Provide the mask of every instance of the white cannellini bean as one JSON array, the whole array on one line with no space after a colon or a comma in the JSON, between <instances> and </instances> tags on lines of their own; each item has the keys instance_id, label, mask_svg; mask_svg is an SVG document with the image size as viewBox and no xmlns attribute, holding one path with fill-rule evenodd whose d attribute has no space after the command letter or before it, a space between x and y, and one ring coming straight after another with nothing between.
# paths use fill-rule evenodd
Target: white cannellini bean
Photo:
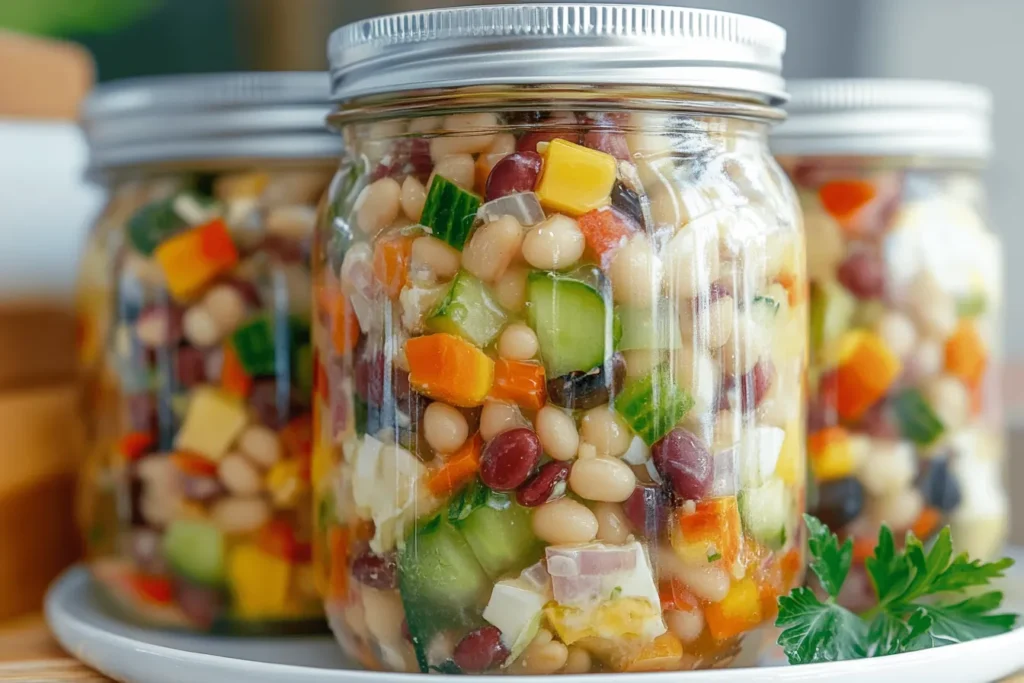
<instances>
[{"instance_id":1,"label":"white cannellini bean","mask_svg":"<svg viewBox=\"0 0 1024 683\"><path fill-rule=\"evenodd\" d=\"M580 426L580 437L586 442L594 446L598 454L617 458L626 452L632 438L632 433L622 417L616 411L605 405L596 407L590 410L583 416Z\"/></svg>"},{"instance_id":2,"label":"white cannellini bean","mask_svg":"<svg viewBox=\"0 0 1024 683\"><path fill-rule=\"evenodd\" d=\"M409 174L403 182L401 187L400 204L404 215L411 221L418 224L421 218L426 198L426 188L418 179Z\"/></svg>"},{"instance_id":3,"label":"white cannellini bean","mask_svg":"<svg viewBox=\"0 0 1024 683\"><path fill-rule=\"evenodd\" d=\"M910 486L916 473L917 465L914 448L910 443L901 441L888 441L877 439L871 439L865 451L857 476L867 492L873 496L883 496Z\"/></svg>"},{"instance_id":4,"label":"white cannellini bean","mask_svg":"<svg viewBox=\"0 0 1024 683\"><path fill-rule=\"evenodd\" d=\"M532 329L526 325L520 323L516 323L506 327L498 339L498 353L501 358L522 361L529 360L535 357L539 349L539 343L536 335Z\"/></svg>"},{"instance_id":5,"label":"white cannellini bean","mask_svg":"<svg viewBox=\"0 0 1024 683\"><path fill-rule=\"evenodd\" d=\"M400 207L401 186L392 178L386 177L377 180L363 189L355 203L356 219L356 224L363 233L372 237L396 221L399 215Z\"/></svg>"},{"instance_id":6,"label":"white cannellini bean","mask_svg":"<svg viewBox=\"0 0 1024 683\"><path fill-rule=\"evenodd\" d=\"M507 310L513 312L520 312L524 306L526 294L526 280L530 269L517 265L509 267L496 281L494 287L494 293L500 304Z\"/></svg>"},{"instance_id":7,"label":"white cannellini bean","mask_svg":"<svg viewBox=\"0 0 1024 683\"><path fill-rule=\"evenodd\" d=\"M412 244L410 256L411 268L414 272L427 272L440 281L450 280L458 273L460 261L460 253L442 240L432 236L422 236L415 239Z\"/></svg>"},{"instance_id":8,"label":"white cannellini bean","mask_svg":"<svg viewBox=\"0 0 1024 683\"><path fill-rule=\"evenodd\" d=\"M601 502L594 506L593 512L598 521L598 529L597 540L606 543L617 545L624 544L630 535L629 523L623 511L622 506L617 503L607 502Z\"/></svg>"},{"instance_id":9,"label":"white cannellini bean","mask_svg":"<svg viewBox=\"0 0 1024 683\"><path fill-rule=\"evenodd\" d=\"M226 331L234 331L244 320L246 313L246 302L240 291L235 287L221 284L211 288L203 298L202 305L217 323L219 328Z\"/></svg>"},{"instance_id":10,"label":"white cannellini bean","mask_svg":"<svg viewBox=\"0 0 1024 683\"><path fill-rule=\"evenodd\" d=\"M561 461L567 461L574 458L579 447L579 437L573 417L556 406L547 404L538 411L535 420L535 426L537 435L544 452L552 458Z\"/></svg>"},{"instance_id":11,"label":"white cannellini bean","mask_svg":"<svg viewBox=\"0 0 1024 683\"><path fill-rule=\"evenodd\" d=\"M665 350L655 349L632 349L622 351L621 353L625 362L627 382L639 378L649 375L653 369L665 361L667 356Z\"/></svg>"},{"instance_id":12,"label":"white cannellini bean","mask_svg":"<svg viewBox=\"0 0 1024 683\"><path fill-rule=\"evenodd\" d=\"M280 460L282 456L282 445L279 438L275 432L266 426L255 424L246 428L239 437L238 448L242 452L260 467L267 469Z\"/></svg>"},{"instance_id":13,"label":"white cannellini bean","mask_svg":"<svg viewBox=\"0 0 1024 683\"><path fill-rule=\"evenodd\" d=\"M970 395L965 385L956 377L944 374L932 379L924 388L924 395L929 404L947 430L955 431L966 423L970 413Z\"/></svg>"},{"instance_id":14,"label":"white cannellini bean","mask_svg":"<svg viewBox=\"0 0 1024 683\"><path fill-rule=\"evenodd\" d=\"M868 518L875 527L885 522L895 533L899 534L912 526L919 516L924 506L923 498L918 490L911 488L907 488L900 491L878 498L870 498L866 506Z\"/></svg>"},{"instance_id":15,"label":"white cannellini bean","mask_svg":"<svg viewBox=\"0 0 1024 683\"><path fill-rule=\"evenodd\" d=\"M443 119L439 116L427 116L415 118L411 120L408 127L409 134L421 134L433 131L440 127Z\"/></svg>"},{"instance_id":16,"label":"white cannellini bean","mask_svg":"<svg viewBox=\"0 0 1024 683\"><path fill-rule=\"evenodd\" d=\"M387 591L362 586L360 593L365 610L366 626L370 633L381 642L394 645L403 641L402 624L405 618L405 612L398 592L393 590Z\"/></svg>"},{"instance_id":17,"label":"white cannellini bean","mask_svg":"<svg viewBox=\"0 0 1024 683\"><path fill-rule=\"evenodd\" d=\"M691 611L675 610L669 610L664 613L665 622L669 630L683 642L688 643L695 641L701 634L704 628L703 613L699 608Z\"/></svg>"},{"instance_id":18,"label":"white cannellini bean","mask_svg":"<svg viewBox=\"0 0 1024 683\"><path fill-rule=\"evenodd\" d=\"M771 337L765 329L748 316L743 315L736 321L733 333L729 342L722 347L721 352L722 371L737 376L750 372L760 357L768 351Z\"/></svg>"},{"instance_id":19,"label":"white cannellini bean","mask_svg":"<svg viewBox=\"0 0 1024 683\"><path fill-rule=\"evenodd\" d=\"M693 566L683 562L674 552L671 548L665 548L659 551L658 557L667 573L681 580L696 597L713 602L720 602L728 593L731 584L729 574L723 569L715 565L704 564L700 566Z\"/></svg>"},{"instance_id":20,"label":"white cannellini bean","mask_svg":"<svg viewBox=\"0 0 1024 683\"><path fill-rule=\"evenodd\" d=\"M170 332L170 318L172 314L169 310L154 309L147 311L141 315L135 323L134 328L135 334L141 344L146 348L155 349L162 347L169 342ZM130 339L125 339L124 354L130 354Z\"/></svg>"},{"instance_id":21,"label":"white cannellini bean","mask_svg":"<svg viewBox=\"0 0 1024 683\"><path fill-rule=\"evenodd\" d=\"M554 214L541 223L527 231L522 244L522 255L528 263L538 269L547 270L565 269L573 265L582 257L585 246L584 237L575 220L560 214Z\"/></svg>"},{"instance_id":22,"label":"white cannellini bean","mask_svg":"<svg viewBox=\"0 0 1024 683\"><path fill-rule=\"evenodd\" d=\"M709 288L711 283L718 279L720 264L719 258L718 217L714 213L686 223L666 245L664 260L665 276L668 281L670 291L674 292L681 304L688 305L690 299Z\"/></svg>"},{"instance_id":23,"label":"white cannellini bean","mask_svg":"<svg viewBox=\"0 0 1024 683\"><path fill-rule=\"evenodd\" d=\"M496 220L479 226L473 233L462 252L462 264L467 271L485 282L494 282L503 276L514 258L519 252L523 239L523 228L513 216L504 216Z\"/></svg>"},{"instance_id":24,"label":"white cannellini bean","mask_svg":"<svg viewBox=\"0 0 1024 683\"><path fill-rule=\"evenodd\" d=\"M226 489L231 493L242 496L254 495L261 490L263 483L262 475L257 468L250 460L240 453L229 453L222 458L218 465L218 477Z\"/></svg>"},{"instance_id":25,"label":"white cannellini bean","mask_svg":"<svg viewBox=\"0 0 1024 683\"><path fill-rule=\"evenodd\" d=\"M636 235L614 252L609 270L609 276L613 286L613 297L616 302L638 308L649 308L661 291L661 264L654 254L647 236L641 233Z\"/></svg>"},{"instance_id":26,"label":"white cannellini bean","mask_svg":"<svg viewBox=\"0 0 1024 683\"><path fill-rule=\"evenodd\" d=\"M702 350L695 350L689 346L683 346L670 357L674 367L674 375L680 387L685 388L694 399L694 405L692 409L697 415L705 415L715 408L716 391L719 385L719 377L718 366L708 353Z\"/></svg>"},{"instance_id":27,"label":"white cannellini bean","mask_svg":"<svg viewBox=\"0 0 1024 683\"><path fill-rule=\"evenodd\" d=\"M622 503L632 494L636 484L636 478L629 466L617 458L601 457L579 458L573 464L569 479L569 486L577 495L586 500L613 503Z\"/></svg>"},{"instance_id":28,"label":"white cannellini bean","mask_svg":"<svg viewBox=\"0 0 1024 683\"><path fill-rule=\"evenodd\" d=\"M496 136L485 152L489 155L507 155L516 151L516 139L514 135L510 133L501 133Z\"/></svg>"},{"instance_id":29,"label":"white cannellini bean","mask_svg":"<svg viewBox=\"0 0 1024 683\"><path fill-rule=\"evenodd\" d=\"M734 298L728 294L709 303L708 307L701 313L706 324L706 329L702 327L693 332L698 335L703 334L706 347L710 350L718 350L731 340L737 316Z\"/></svg>"},{"instance_id":30,"label":"white cannellini bean","mask_svg":"<svg viewBox=\"0 0 1024 683\"><path fill-rule=\"evenodd\" d=\"M563 498L545 503L534 510L532 517L532 527L537 537L551 545L585 543L595 539L598 531L598 522L594 514L585 506L569 498Z\"/></svg>"},{"instance_id":31,"label":"white cannellini bean","mask_svg":"<svg viewBox=\"0 0 1024 683\"><path fill-rule=\"evenodd\" d=\"M274 208L268 212L265 223L265 228L268 234L291 240L299 241L307 239L312 236L316 220L316 210L313 206L301 205L287 205Z\"/></svg>"},{"instance_id":32,"label":"white cannellini bean","mask_svg":"<svg viewBox=\"0 0 1024 683\"><path fill-rule=\"evenodd\" d=\"M875 331L893 353L900 358L906 358L914 351L917 343L917 337L916 330L911 320L905 315L895 310L890 309L885 312L875 324Z\"/></svg>"},{"instance_id":33,"label":"white cannellini bean","mask_svg":"<svg viewBox=\"0 0 1024 683\"><path fill-rule=\"evenodd\" d=\"M182 320L182 328L184 336L193 346L202 347L209 347L220 341L224 331L220 326L219 322L205 306L198 304L190 307L185 313Z\"/></svg>"},{"instance_id":34,"label":"white cannellini bean","mask_svg":"<svg viewBox=\"0 0 1024 683\"><path fill-rule=\"evenodd\" d=\"M267 501L260 497L250 497L230 496L221 499L214 503L210 512L211 520L222 531L229 534L238 533L247 533L257 530L269 520L271 515L271 508Z\"/></svg>"},{"instance_id":35,"label":"white cannellini bean","mask_svg":"<svg viewBox=\"0 0 1024 683\"><path fill-rule=\"evenodd\" d=\"M523 419L514 405L505 402L492 400L485 403L481 412L479 430L484 441L489 441L502 432L522 425Z\"/></svg>"},{"instance_id":36,"label":"white cannellini bean","mask_svg":"<svg viewBox=\"0 0 1024 683\"><path fill-rule=\"evenodd\" d=\"M945 291L934 275L928 272L921 272L909 286L906 295L911 315L925 333L943 339L949 336L954 330L957 324L956 303L952 296Z\"/></svg>"},{"instance_id":37,"label":"white cannellini bean","mask_svg":"<svg viewBox=\"0 0 1024 683\"><path fill-rule=\"evenodd\" d=\"M425 439L432 448L439 453L453 453L461 447L468 437L468 422L459 410L442 402L434 402L427 406L423 416L423 426Z\"/></svg>"},{"instance_id":38,"label":"white cannellini bean","mask_svg":"<svg viewBox=\"0 0 1024 683\"><path fill-rule=\"evenodd\" d=\"M447 155L458 153L476 153L485 151L493 143L496 136L495 130L498 126L497 115L493 113L483 112L482 113L456 114L444 117L440 127L447 135L431 139L431 155L435 162Z\"/></svg>"},{"instance_id":39,"label":"white cannellini bean","mask_svg":"<svg viewBox=\"0 0 1024 683\"><path fill-rule=\"evenodd\" d=\"M944 345L936 339L930 338L923 338L918 340L913 352L906 360L908 378L916 382L935 375L941 372L944 362Z\"/></svg>"},{"instance_id":40,"label":"white cannellini bean","mask_svg":"<svg viewBox=\"0 0 1024 683\"><path fill-rule=\"evenodd\" d=\"M450 154L437 162L427 184L428 189L434 175L439 175L454 183L463 189L472 190L475 180L475 162L471 154Z\"/></svg>"}]
</instances>

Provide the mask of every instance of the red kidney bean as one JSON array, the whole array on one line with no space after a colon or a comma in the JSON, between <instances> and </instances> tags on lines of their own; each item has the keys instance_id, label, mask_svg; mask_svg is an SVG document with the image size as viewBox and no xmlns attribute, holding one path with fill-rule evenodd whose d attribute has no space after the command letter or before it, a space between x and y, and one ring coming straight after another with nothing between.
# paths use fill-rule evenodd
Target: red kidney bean
<instances>
[{"instance_id":1,"label":"red kidney bean","mask_svg":"<svg viewBox=\"0 0 1024 683\"><path fill-rule=\"evenodd\" d=\"M182 387L189 388L206 380L205 354L202 350L189 346L183 346L176 349L174 370L177 384Z\"/></svg>"},{"instance_id":2,"label":"red kidney bean","mask_svg":"<svg viewBox=\"0 0 1024 683\"><path fill-rule=\"evenodd\" d=\"M154 395L148 394L129 394L123 399L131 431L150 432L155 431L158 423L157 406Z\"/></svg>"},{"instance_id":3,"label":"red kidney bean","mask_svg":"<svg viewBox=\"0 0 1024 683\"><path fill-rule=\"evenodd\" d=\"M470 632L462 638L455 648L452 658L462 671L473 673L483 672L504 661L511 654L501 641L501 632L495 626L485 626Z\"/></svg>"},{"instance_id":4,"label":"red kidney bean","mask_svg":"<svg viewBox=\"0 0 1024 683\"><path fill-rule=\"evenodd\" d=\"M479 474L483 483L496 491L512 491L525 482L539 460L541 452L539 440L534 432L527 428L517 428L502 432L489 441L482 454Z\"/></svg>"},{"instance_id":5,"label":"red kidney bean","mask_svg":"<svg viewBox=\"0 0 1024 683\"><path fill-rule=\"evenodd\" d=\"M589 148L604 152L620 160L631 160L631 154L624 134L620 131L598 128L589 130L583 135L582 144Z\"/></svg>"},{"instance_id":6,"label":"red kidney bean","mask_svg":"<svg viewBox=\"0 0 1024 683\"><path fill-rule=\"evenodd\" d=\"M885 439L900 439L900 429L891 408L884 400L871 407L862 416L859 427L861 431L874 438ZM836 424L839 420L835 419L832 424Z\"/></svg>"},{"instance_id":7,"label":"red kidney bean","mask_svg":"<svg viewBox=\"0 0 1024 683\"><path fill-rule=\"evenodd\" d=\"M273 262L281 264L286 263L301 263L305 262L306 256L306 250L304 246L301 242L294 239L276 236L267 236L262 241L260 247L260 251L268 255Z\"/></svg>"},{"instance_id":8,"label":"red kidney bean","mask_svg":"<svg viewBox=\"0 0 1024 683\"><path fill-rule=\"evenodd\" d=\"M567 463L554 461L543 465L535 475L528 480L518 489L516 498L520 505L527 507L535 507L551 500L563 497L565 493L565 483L572 467Z\"/></svg>"},{"instance_id":9,"label":"red kidney bean","mask_svg":"<svg viewBox=\"0 0 1024 683\"><path fill-rule=\"evenodd\" d=\"M664 488L653 485L638 485L632 494L623 504L623 510L635 531L644 534L647 538L652 540L658 537L660 530L666 528L670 506L670 502Z\"/></svg>"},{"instance_id":10,"label":"red kidney bean","mask_svg":"<svg viewBox=\"0 0 1024 683\"><path fill-rule=\"evenodd\" d=\"M713 483L713 459L707 448L699 438L685 429L675 428L652 447L652 459L657 470L670 485L676 496L682 499L701 500Z\"/></svg>"},{"instance_id":11,"label":"red kidney bean","mask_svg":"<svg viewBox=\"0 0 1024 683\"><path fill-rule=\"evenodd\" d=\"M877 298L883 295L885 288L885 265L880 255L873 251L861 250L851 253L840 265L837 272L837 278L841 284L857 297L863 299Z\"/></svg>"},{"instance_id":12,"label":"red kidney bean","mask_svg":"<svg viewBox=\"0 0 1024 683\"><path fill-rule=\"evenodd\" d=\"M578 121L575 115L570 113L558 113L542 121L536 125L544 127L538 130L531 130L524 133L517 142L516 151L536 152L538 142L549 142L555 139L563 139L578 144L581 140L581 134L577 129Z\"/></svg>"},{"instance_id":13,"label":"red kidney bean","mask_svg":"<svg viewBox=\"0 0 1024 683\"><path fill-rule=\"evenodd\" d=\"M542 166L542 160L539 154L527 151L513 153L500 160L492 169L486 181L486 201L490 201L510 194L533 191Z\"/></svg>"},{"instance_id":14,"label":"red kidney bean","mask_svg":"<svg viewBox=\"0 0 1024 683\"><path fill-rule=\"evenodd\" d=\"M161 346L165 348L170 348L176 345L181 341L183 334L182 322L184 313L184 308L171 304L162 305L158 304L145 307L139 314L140 319L146 318L156 320L163 320L167 330L166 340Z\"/></svg>"},{"instance_id":15,"label":"red kidney bean","mask_svg":"<svg viewBox=\"0 0 1024 683\"><path fill-rule=\"evenodd\" d=\"M758 361L750 371L739 378L734 377L728 377L725 382L725 387L727 391L735 388L738 395L741 410L748 411L756 409L764 400L770 390L776 376L774 365L770 360L765 359Z\"/></svg>"},{"instance_id":16,"label":"red kidney bean","mask_svg":"<svg viewBox=\"0 0 1024 683\"><path fill-rule=\"evenodd\" d=\"M270 379L263 379L254 381L247 400L251 410L256 413L257 419L264 424L276 429L283 428L289 419L291 408L290 392L282 397L276 380Z\"/></svg>"},{"instance_id":17,"label":"red kidney bean","mask_svg":"<svg viewBox=\"0 0 1024 683\"><path fill-rule=\"evenodd\" d=\"M355 558L352 564L351 571L354 578L362 584L381 590L393 589L397 587L397 564L394 554L379 555L367 552Z\"/></svg>"},{"instance_id":18,"label":"red kidney bean","mask_svg":"<svg viewBox=\"0 0 1024 683\"><path fill-rule=\"evenodd\" d=\"M209 628L223 609L224 597L221 592L210 588L184 583L179 583L176 588L175 595L178 606L189 620L199 627L204 628Z\"/></svg>"},{"instance_id":19,"label":"red kidney bean","mask_svg":"<svg viewBox=\"0 0 1024 683\"><path fill-rule=\"evenodd\" d=\"M609 402L610 397L621 392L625 381L626 370L624 358L619 354L615 354L603 365L586 372L578 371L550 379L547 383L547 391L549 400L556 405L573 410L586 410Z\"/></svg>"},{"instance_id":20,"label":"red kidney bean","mask_svg":"<svg viewBox=\"0 0 1024 683\"><path fill-rule=\"evenodd\" d=\"M181 474L179 478L179 483L182 496L189 500L204 502L212 500L222 495L225 491L219 480L215 477L205 476L197 476L185 474Z\"/></svg>"}]
</instances>

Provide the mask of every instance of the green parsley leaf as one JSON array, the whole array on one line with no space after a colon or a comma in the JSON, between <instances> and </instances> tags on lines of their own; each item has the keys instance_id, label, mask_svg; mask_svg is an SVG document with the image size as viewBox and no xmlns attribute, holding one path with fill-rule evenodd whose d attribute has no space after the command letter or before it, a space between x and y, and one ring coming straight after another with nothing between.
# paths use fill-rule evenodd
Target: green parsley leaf
<instances>
[{"instance_id":1,"label":"green parsley leaf","mask_svg":"<svg viewBox=\"0 0 1024 683\"><path fill-rule=\"evenodd\" d=\"M714 562L719 560L723 557L721 553L716 551L717 552L711 553L709 552L706 557L709 563Z\"/></svg>"},{"instance_id":2,"label":"green parsley leaf","mask_svg":"<svg viewBox=\"0 0 1024 683\"><path fill-rule=\"evenodd\" d=\"M865 567L877 597L877 605L859 617L835 602L851 566L852 540L842 543L817 519L805 515L809 534L810 564L827 595L824 603L808 588L796 588L790 595L779 598L779 612L776 625L783 628L778 640L791 664L835 661L860 657L884 656L957 643L1007 632L1015 627L1018 615L997 612L1004 598L1001 592L991 591L950 603L949 598L970 588L988 585L992 579L1000 578L1014 562L1008 558L992 563L969 560L966 553L953 558L953 545L948 526L942 530L928 549L911 533L907 534L903 550L898 550L891 531L882 525L874 555L865 560Z\"/></svg>"},{"instance_id":3,"label":"green parsley leaf","mask_svg":"<svg viewBox=\"0 0 1024 683\"><path fill-rule=\"evenodd\" d=\"M809 536L808 544L813 559L810 563L810 567L818 577L822 585L831 597L835 598L839 592L851 566L853 544L851 539L847 539L841 547L838 541L838 537L816 518L805 514L804 518L808 528Z\"/></svg>"},{"instance_id":4,"label":"green parsley leaf","mask_svg":"<svg viewBox=\"0 0 1024 683\"><path fill-rule=\"evenodd\" d=\"M867 628L863 621L850 611L831 601L822 604L810 589L801 587L793 590L791 594L779 598L779 615L775 625L784 628L778 639L790 663L827 662L866 657Z\"/></svg>"}]
</instances>

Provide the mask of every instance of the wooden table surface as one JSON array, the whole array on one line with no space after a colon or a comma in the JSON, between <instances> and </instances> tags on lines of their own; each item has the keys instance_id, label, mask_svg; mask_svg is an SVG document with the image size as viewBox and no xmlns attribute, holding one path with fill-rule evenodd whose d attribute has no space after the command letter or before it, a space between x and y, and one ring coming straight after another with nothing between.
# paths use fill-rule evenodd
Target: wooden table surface
<instances>
[{"instance_id":1,"label":"wooden table surface","mask_svg":"<svg viewBox=\"0 0 1024 683\"><path fill-rule=\"evenodd\" d=\"M27 683L95 683L110 682L111 680L78 661L63 651L50 634L41 616L34 615L0 624L0 681L21 681ZM1000 683L1024 683L1024 673L1004 680Z\"/></svg>"}]
</instances>

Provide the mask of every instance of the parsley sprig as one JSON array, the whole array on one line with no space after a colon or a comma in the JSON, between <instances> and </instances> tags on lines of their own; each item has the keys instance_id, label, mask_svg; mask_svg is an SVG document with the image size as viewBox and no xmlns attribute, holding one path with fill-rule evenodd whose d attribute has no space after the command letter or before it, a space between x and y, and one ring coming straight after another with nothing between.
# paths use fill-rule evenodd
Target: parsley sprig
<instances>
[{"instance_id":1,"label":"parsley sprig","mask_svg":"<svg viewBox=\"0 0 1024 683\"><path fill-rule=\"evenodd\" d=\"M823 603L808 587L795 588L788 596L780 597L776 625L783 628L778 640L791 664L816 663L895 654L956 643L1006 632L1016 626L1016 614L997 613L1004 595L997 590L964 596L964 590L988 585L991 580L1002 577L1013 562L1009 557L993 563L969 560L965 553L954 557L949 529L944 527L928 550L913 534L908 532L903 550L897 550L892 531L883 525L873 556L864 562L878 604L859 616L835 602L852 564L853 544L851 538L842 543L815 517L804 515L809 534L810 568L817 576L827 596Z\"/></svg>"}]
</instances>

